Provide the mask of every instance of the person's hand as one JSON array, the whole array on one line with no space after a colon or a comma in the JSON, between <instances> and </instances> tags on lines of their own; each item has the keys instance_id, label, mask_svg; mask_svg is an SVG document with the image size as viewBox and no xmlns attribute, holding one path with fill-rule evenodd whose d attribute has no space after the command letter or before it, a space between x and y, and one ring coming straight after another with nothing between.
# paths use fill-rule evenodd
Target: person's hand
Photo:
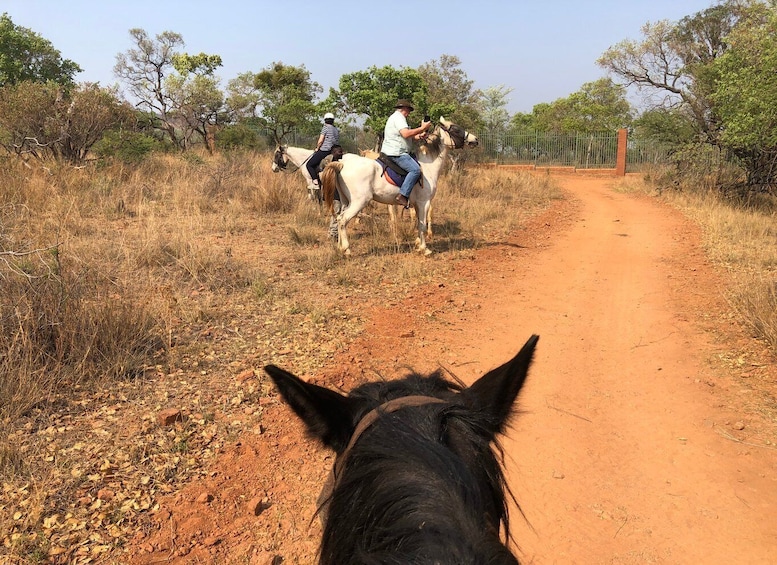
<instances>
[{"instance_id":1,"label":"person's hand","mask_svg":"<svg viewBox=\"0 0 777 565\"><path fill-rule=\"evenodd\" d=\"M429 129L431 125L431 121L423 121L421 125L422 129L423 127L425 132L427 130Z\"/></svg>"}]
</instances>

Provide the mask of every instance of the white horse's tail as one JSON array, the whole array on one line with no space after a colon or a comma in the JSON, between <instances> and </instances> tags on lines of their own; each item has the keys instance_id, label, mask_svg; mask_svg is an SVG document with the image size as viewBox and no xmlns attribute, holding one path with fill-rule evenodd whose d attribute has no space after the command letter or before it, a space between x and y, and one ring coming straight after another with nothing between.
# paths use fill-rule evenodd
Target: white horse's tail
<instances>
[{"instance_id":1,"label":"white horse's tail","mask_svg":"<svg viewBox=\"0 0 777 565\"><path fill-rule=\"evenodd\" d=\"M333 161L326 165L326 166L319 176L321 183L323 199L330 214L333 214L333 206L335 191L337 191L337 175L342 170L343 164L339 161Z\"/></svg>"}]
</instances>

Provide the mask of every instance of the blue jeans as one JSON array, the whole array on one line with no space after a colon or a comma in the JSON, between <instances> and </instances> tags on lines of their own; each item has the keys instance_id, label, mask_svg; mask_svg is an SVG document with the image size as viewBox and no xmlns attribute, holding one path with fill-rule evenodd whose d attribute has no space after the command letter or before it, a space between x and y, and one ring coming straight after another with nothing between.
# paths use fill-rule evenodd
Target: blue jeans
<instances>
[{"instance_id":1,"label":"blue jeans","mask_svg":"<svg viewBox=\"0 0 777 565\"><path fill-rule=\"evenodd\" d=\"M408 154L404 154L399 156L391 156L397 164L408 172L408 173L404 180L400 189L400 194L408 198L414 186L418 181L421 176L421 169L419 164L413 157Z\"/></svg>"}]
</instances>

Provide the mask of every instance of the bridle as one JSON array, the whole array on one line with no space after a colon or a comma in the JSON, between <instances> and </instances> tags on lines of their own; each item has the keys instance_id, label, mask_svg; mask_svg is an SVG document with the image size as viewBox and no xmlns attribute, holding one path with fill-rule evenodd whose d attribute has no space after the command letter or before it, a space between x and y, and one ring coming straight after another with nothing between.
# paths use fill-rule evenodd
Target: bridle
<instances>
[{"instance_id":1,"label":"bridle","mask_svg":"<svg viewBox=\"0 0 777 565\"><path fill-rule=\"evenodd\" d=\"M449 135L454 144L453 148L458 149L463 148L467 138L470 134L466 130L460 126L453 124L449 127L447 127L440 122L439 127Z\"/></svg>"},{"instance_id":2,"label":"bridle","mask_svg":"<svg viewBox=\"0 0 777 565\"><path fill-rule=\"evenodd\" d=\"M312 157L312 154L302 161L301 165L297 165L288 157L288 153L286 153L285 149L281 144L276 150L273 161L280 171L290 173L294 173L301 169L304 164ZM287 168L290 161L296 168L292 170ZM284 161L283 156L287 156Z\"/></svg>"},{"instance_id":3,"label":"bridle","mask_svg":"<svg viewBox=\"0 0 777 565\"><path fill-rule=\"evenodd\" d=\"M396 411L406 407L412 407L433 404L446 403L447 401L434 397L418 395L405 396L390 400L373 409L360 419L356 426L348 444L345 449L337 458L328 477L318 500L320 505L321 520L325 523L328 513L328 504L334 490L341 479L345 463L352 449L364 432L382 416Z\"/></svg>"}]
</instances>

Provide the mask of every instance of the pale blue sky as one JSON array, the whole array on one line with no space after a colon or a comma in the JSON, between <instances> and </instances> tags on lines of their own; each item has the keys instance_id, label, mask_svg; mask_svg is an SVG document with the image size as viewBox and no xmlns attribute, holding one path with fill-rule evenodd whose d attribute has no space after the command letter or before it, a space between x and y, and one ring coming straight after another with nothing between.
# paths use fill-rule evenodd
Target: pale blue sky
<instances>
[{"instance_id":1,"label":"pale blue sky","mask_svg":"<svg viewBox=\"0 0 777 565\"><path fill-rule=\"evenodd\" d=\"M109 85L117 82L112 72L116 54L133 47L127 30L137 27L145 29L152 36L167 30L181 34L186 42L185 52L219 54L225 63L218 71L223 86L241 72L258 71L277 61L309 69L312 79L324 87L323 97L345 74L386 65L415 68L444 54L458 56L462 68L479 89L501 85L512 88L508 111L530 113L535 104L563 98L605 74L595 61L607 48L625 39L640 39L642 24L665 19L675 21L709 7L715 0L536 0L532 1L454 0L445 1L293 0L254 1L242 0L135 0L131 2L108 0L0 0L0 12L7 12L16 25L28 27L52 42L65 58L72 59L84 69L75 79Z\"/></svg>"}]
</instances>

